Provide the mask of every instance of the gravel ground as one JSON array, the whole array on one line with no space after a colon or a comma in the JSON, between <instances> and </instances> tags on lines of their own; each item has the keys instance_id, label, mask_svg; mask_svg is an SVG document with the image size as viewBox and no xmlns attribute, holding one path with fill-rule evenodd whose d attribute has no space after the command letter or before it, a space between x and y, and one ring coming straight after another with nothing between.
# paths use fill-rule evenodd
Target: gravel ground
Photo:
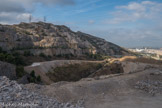
<instances>
[{"instance_id":1,"label":"gravel ground","mask_svg":"<svg viewBox=\"0 0 162 108\"><path fill-rule=\"evenodd\" d=\"M69 103L61 103L56 100L57 99L47 97L47 96L42 95L38 94L40 93L32 92L24 87L23 85L17 84L17 82L15 81L11 81L6 77L4 77L0 76L0 108L23 108L21 107L28 108L60 108L85 108L83 107L82 106L82 102L79 103L75 105L73 105Z\"/></svg>"},{"instance_id":2,"label":"gravel ground","mask_svg":"<svg viewBox=\"0 0 162 108\"><path fill-rule=\"evenodd\" d=\"M146 91L147 92L153 95L157 94L161 94L162 92L162 82L160 81L153 81L149 80L146 80L142 81L138 81L136 84L135 88Z\"/></svg>"}]
</instances>

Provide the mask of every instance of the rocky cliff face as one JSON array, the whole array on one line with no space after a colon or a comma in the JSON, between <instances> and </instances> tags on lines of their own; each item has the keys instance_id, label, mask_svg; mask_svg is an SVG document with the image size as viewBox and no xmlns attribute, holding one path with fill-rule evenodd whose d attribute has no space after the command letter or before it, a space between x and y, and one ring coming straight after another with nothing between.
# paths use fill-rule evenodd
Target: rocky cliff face
<instances>
[{"instance_id":1,"label":"rocky cliff face","mask_svg":"<svg viewBox=\"0 0 162 108\"><path fill-rule=\"evenodd\" d=\"M113 55L128 55L129 53L128 51L116 45L106 41L103 39L99 38L80 32L75 32L71 31L68 27L64 26L55 25L48 23L39 22L37 23L21 23L18 25L0 25L0 47L1 47L5 50L23 50L27 49L31 51L33 54L37 55L41 53L43 53L47 55L55 55L70 54L78 56L81 55L87 54L92 54Z\"/></svg>"}]
</instances>

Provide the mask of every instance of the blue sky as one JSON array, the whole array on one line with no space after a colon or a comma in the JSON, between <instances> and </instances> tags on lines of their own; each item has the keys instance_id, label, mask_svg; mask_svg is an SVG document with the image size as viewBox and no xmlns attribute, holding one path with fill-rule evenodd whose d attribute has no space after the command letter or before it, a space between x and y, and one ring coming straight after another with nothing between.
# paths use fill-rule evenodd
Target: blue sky
<instances>
[{"instance_id":1,"label":"blue sky","mask_svg":"<svg viewBox=\"0 0 162 108\"><path fill-rule=\"evenodd\" d=\"M5 1L0 1L0 23L5 24L11 24L18 23L22 21L27 22L30 14L33 16L33 21L42 21L44 16L47 16L47 22L56 24L65 25L69 27L75 31L80 31L88 33L105 39L109 41L125 47L151 46L154 47L162 47L162 23L161 19L162 15L162 0L7 0Z\"/></svg>"}]
</instances>

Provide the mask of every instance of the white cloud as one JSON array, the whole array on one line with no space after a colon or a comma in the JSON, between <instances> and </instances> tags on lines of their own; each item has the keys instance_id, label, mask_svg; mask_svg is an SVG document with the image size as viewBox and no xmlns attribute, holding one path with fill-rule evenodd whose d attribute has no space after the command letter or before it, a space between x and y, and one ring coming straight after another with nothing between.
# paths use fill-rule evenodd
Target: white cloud
<instances>
[{"instance_id":1,"label":"white cloud","mask_svg":"<svg viewBox=\"0 0 162 108\"><path fill-rule=\"evenodd\" d=\"M139 3L134 2L132 3L128 4L130 5L124 6L118 6L115 8L121 9L125 9L139 11L140 12L141 11L145 11L147 9L142 5L140 5L144 3L139 4Z\"/></svg>"},{"instance_id":2,"label":"white cloud","mask_svg":"<svg viewBox=\"0 0 162 108\"><path fill-rule=\"evenodd\" d=\"M132 2L127 5L121 6L116 6L117 11L110 13L114 16L113 19L106 20L107 23L112 24L117 24L125 22L134 22L142 19L151 20L156 20L161 18L162 16L162 3L153 2L149 1L144 1L139 3L135 2Z\"/></svg>"},{"instance_id":3,"label":"white cloud","mask_svg":"<svg viewBox=\"0 0 162 108\"><path fill-rule=\"evenodd\" d=\"M0 0L0 23L11 24L21 22L23 21L27 21L29 17L30 13L32 13L33 12L35 8L35 4L40 3L47 6L52 5L72 5L74 4L74 0ZM40 18L34 18L33 20L35 21L39 19Z\"/></svg>"},{"instance_id":4,"label":"white cloud","mask_svg":"<svg viewBox=\"0 0 162 108\"><path fill-rule=\"evenodd\" d=\"M31 14L27 13L13 13L5 12L1 12L0 15L0 23L5 24L10 24L17 23L21 21L28 21L29 15Z\"/></svg>"},{"instance_id":5,"label":"white cloud","mask_svg":"<svg viewBox=\"0 0 162 108\"><path fill-rule=\"evenodd\" d=\"M162 3L153 1L144 1L140 2L131 2L126 5L118 6L115 7L115 11L112 11L109 16L113 16L111 18L107 18L103 23L106 25L108 25L107 30L106 27L104 32L103 30L103 35L102 37L107 39L107 40L122 46L129 47L143 46L162 47L162 43L161 45L162 39L162 24L161 20L162 16ZM113 27L113 29L110 29L110 27ZM95 33L98 35L100 34ZM97 32L99 31L94 31Z\"/></svg>"}]
</instances>

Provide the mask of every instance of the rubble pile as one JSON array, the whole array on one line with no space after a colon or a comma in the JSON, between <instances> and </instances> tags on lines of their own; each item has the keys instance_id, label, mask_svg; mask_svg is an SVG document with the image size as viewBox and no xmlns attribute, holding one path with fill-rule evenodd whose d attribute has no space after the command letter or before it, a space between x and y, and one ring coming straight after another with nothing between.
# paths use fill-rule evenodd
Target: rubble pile
<instances>
[{"instance_id":1,"label":"rubble pile","mask_svg":"<svg viewBox=\"0 0 162 108\"><path fill-rule=\"evenodd\" d=\"M146 80L144 81L138 81L135 86L135 88L146 91L148 93L153 94L151 95L160 94L162 93L162 81L156 81Z\"/></svg>"},{"instance_id":2,"label":"rubble pile","mask_svg":"<svg viewBox=\"0 0 162 108\"><path fill-rule=\"evenodd\" d=\"M4 77L0 76L0 106L7 108L23 108L21 107L30 108L28 107L37 108L83 108L81 104L73 105L69 103L61 103L59 102L55 99L47 97L47 96L42 95L38 94L40 93L32 92L24 87L23 85L17 84L17 82L15 81L11 81L6 77Z\"/></svg>"}]
</instances>

